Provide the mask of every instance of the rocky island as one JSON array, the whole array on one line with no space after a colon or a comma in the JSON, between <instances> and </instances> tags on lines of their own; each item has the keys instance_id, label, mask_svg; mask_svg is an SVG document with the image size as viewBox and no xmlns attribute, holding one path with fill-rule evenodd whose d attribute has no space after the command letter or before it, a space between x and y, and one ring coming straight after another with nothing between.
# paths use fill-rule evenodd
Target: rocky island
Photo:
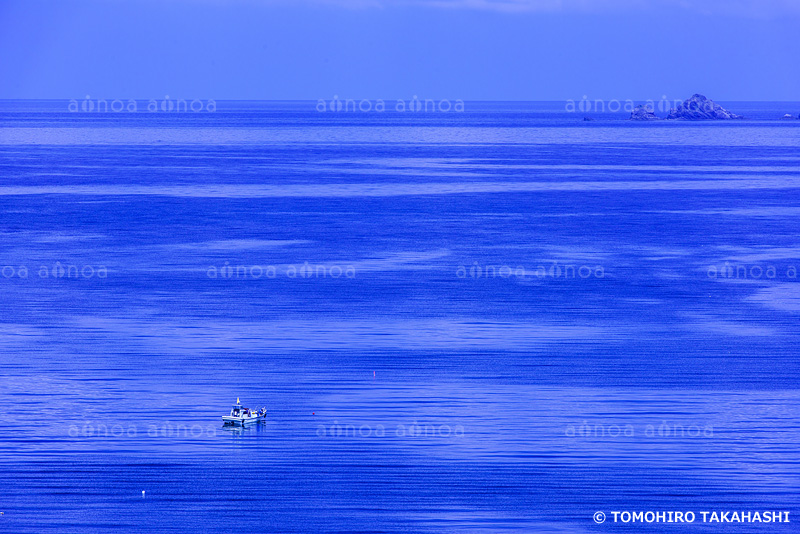
<instances>
[{"instance_id":1,"label":"rocky island","mask_svg":"<svg viewBox=\"0 0 800 534\"><path fill-rule=\"evenodd\" d=\"M633 109L631 115L630 120L649 121L654 120L660 120L649 106L640 105Z\"/></svg>"},{"instance_id":2,"label":"rocky island","mask_svg":"<svg viewBox=\"0 0 800 534\"><path fill-rule=\"evenodd\" d=\"M723 108L703 95L695 94L676 108L671 109L667 118L670 120L716 120L743 119L744 117L735 114Z\"/></svg>"}]
</instances>

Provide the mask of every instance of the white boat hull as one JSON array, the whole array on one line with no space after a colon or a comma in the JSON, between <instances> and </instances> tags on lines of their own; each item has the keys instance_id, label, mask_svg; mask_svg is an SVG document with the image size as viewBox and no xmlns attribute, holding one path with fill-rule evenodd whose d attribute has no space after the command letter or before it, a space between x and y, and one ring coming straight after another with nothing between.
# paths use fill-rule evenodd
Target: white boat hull
<instances>
[{"instance_id":1,"label":"white boat hull","mask_svg":"<svg viewBox=\"0 0 800 534\"><path fill-rule=\"evenodd\" d=\"M248 417L222 416L223 422L226 425L241 426L245 426L257 423L265 420L266 415L256 415L258 416Z\"/></svg>"}]
</instances>

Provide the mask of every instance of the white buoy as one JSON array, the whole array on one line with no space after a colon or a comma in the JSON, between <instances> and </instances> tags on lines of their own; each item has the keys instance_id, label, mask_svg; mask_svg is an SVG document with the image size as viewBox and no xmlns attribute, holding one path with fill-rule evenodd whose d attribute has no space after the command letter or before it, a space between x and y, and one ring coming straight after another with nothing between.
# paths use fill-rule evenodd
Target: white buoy
<instances>
[{"instance_id":1,"label":"white buoy","mask_svg":"<svg viewBox=\"0 0 800 534\"><path fill-rule=\"evenodd\" d=\"M145 490L142 490L142 498L145 498Z\"/></svg>"}]
</instances>

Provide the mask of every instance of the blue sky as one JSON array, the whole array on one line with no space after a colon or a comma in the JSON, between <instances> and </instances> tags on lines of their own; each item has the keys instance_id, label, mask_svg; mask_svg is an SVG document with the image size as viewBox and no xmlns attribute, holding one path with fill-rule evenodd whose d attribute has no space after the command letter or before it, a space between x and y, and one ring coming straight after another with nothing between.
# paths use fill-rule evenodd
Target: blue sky
<instances>
[{"instance_id":1,"label":"blue sky","mask_svg":"<svg viewBox=\"0 0 800 534\"><path fill-rule=\"evenodd\" d=\"M718 100L800 100L800 69L796 68L800 46L800 0L70 0L0 0L0 98L148 98L253 99L409 98L508 100L629 99L685 98L698 91Z\"/></svg>"}]
</instances>

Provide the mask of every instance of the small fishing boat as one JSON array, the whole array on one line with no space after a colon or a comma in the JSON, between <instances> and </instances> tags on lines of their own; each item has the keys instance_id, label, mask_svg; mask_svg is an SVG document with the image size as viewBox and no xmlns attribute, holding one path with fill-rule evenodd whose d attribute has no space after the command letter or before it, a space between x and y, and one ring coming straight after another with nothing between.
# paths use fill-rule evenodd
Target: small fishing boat
<instances>
[{"instance_id":1,"label":"small fishing boat","mask_svg":"<svg viewBox=\"0 0 800 534\"><path fill-rule=\"evenodd\" d=\"M266 419L266 408L264 407L257 411L244 407L240 403L239 399L237 397L237 403L233 405L229 416L222 416L224 425L242 426L257 423Z\"/></svg>"}]
</instances>

